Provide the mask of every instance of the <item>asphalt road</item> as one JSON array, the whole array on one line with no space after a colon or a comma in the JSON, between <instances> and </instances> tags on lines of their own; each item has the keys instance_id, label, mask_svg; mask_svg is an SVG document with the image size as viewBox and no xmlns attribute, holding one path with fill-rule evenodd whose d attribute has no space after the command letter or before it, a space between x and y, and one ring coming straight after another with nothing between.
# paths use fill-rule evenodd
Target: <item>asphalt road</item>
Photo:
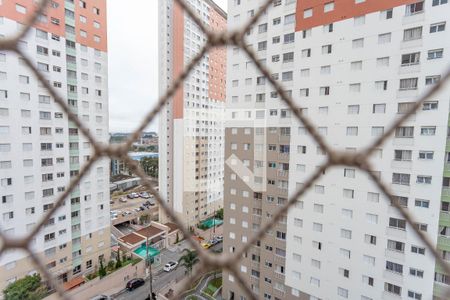
<instances>
[{"instance_id":1,"label":"asphalt road","mask_svg":"<svg viewBox=\"0 0 450 300\"><path fill-rule=\"evenodd\" d=\"M153 288L154 292L157 292L168 285L177 281L181 280L185 275L185 270L183 267L179 267L171 272L163 272L159 274L153 276ZM149 294L149 282L150 281L146 280L146 284L134 290L129 292L125 291L113 299L122 300L144 300ZM222 248L223 243L220 243L210 248L211 251L216 251ZM177 260L177 257L171 257L170 260ZM165 260L163 257L163 263L165 264ZM180 253L177 253L178 258L179 257Z\"/></svg>"}]
</instances>

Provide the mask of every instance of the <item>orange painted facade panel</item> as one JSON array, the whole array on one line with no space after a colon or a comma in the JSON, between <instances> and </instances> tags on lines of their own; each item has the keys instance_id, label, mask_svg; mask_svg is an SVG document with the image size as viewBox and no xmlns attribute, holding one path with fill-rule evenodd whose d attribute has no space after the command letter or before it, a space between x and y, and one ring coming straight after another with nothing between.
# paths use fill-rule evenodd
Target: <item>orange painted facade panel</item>
<instances>
[{"instance_id":1,"label":"orange painted facade panel","mask_svg":"<svg viewBox=\"0 0 450 300\"><path fill-rule=\"evenodd\" d=\"M184 66L184 12L178 3L174 2L173 15L173 81L183 72ZM184 90L182 84L176 91L173 98L173 119L183 119L184 101Z\"/></svg>"},{"instance_id":2,"label":"orange painted facade panel","mask_svg":"<svg viewBox=\"0 0 450 300\"><path fill-rule=\"evenodd\" d=\"M219 48L214 48L209 51L209 70L208 77L209 75L208 97L215 100L220 101L225 101L226 95L226 47L221 47ZM212 30L216 32L222 31L226 29L227 22L225 18L220 14L213 9L211 9L210 12L209 25Z\"/></svg>"},{"instance_id":3,"label":"orange painted facade panel","mask_svg":"<svg viewBox=\"0 0 450 300\"><path fill-rule=\"evenodd\" d=\"M86 7L82 7L81 2L75 1L75 14L76 36L76 42L87 46L96 49L106 52L107 50L107 30L106 7L106 0L91 0L87 1L84 1ZM80 35L81 30L85 31L87 34L86 38ZM81 22L80 16L84 17L87 21L85 23ZM99 28L94 27L94 22L99 23ZM96 37L99 37L99 42L95 41Z\"/></svg>"},{"instance_id":4,"label":"orange painted facade panel","mask_svg":"<svg viewBox=\"0 0 450 300\"><path fill-rule=\"evenodd\" d=\"M34 24L33 28L34 27L59 36L65 36L65 21L64 4L64 0L54 0L58 5L57 9L51 6L48 6L45 12L45 16L46 22L38 21ZM14 1L0 1L0 16L16 21L20 23L24 23L37 9L37 5L33 1L27 0L18 0ZM26 9L26 14L21 13L16 10L16 4L20 5ZM59 25L55 24L51 22L52 18L56 19L54 20L59 20Z\"/></svg>"},{"instance_id":5,"label":"orange painted facade panel","mask_svg":"<svg viewBox=\"0 0 450 300\"><path fill-rule=\"evenodd\" d=\"M355 3L355 0L337 0L333 1L327 0L297 0L296 15L296 31L299 31L322 25L324 25L378 11L386 10L398 6L417 2L417 0L367 0L362 3ZM325 4L334 2L334 9L328 12L324 12ZM313 11L312 17L304 18L304 11L311 8Z\"/></svg>"}]
</instances>

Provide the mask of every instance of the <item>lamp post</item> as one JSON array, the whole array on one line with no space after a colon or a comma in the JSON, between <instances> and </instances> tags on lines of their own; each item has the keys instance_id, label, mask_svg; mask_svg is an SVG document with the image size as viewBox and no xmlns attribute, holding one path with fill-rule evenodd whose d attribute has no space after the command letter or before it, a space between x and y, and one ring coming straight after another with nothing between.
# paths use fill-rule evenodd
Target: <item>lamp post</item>
<instances>
[{"instance_id":1,"label":"lamp post","mask_svg":"<svg viewBox=\"0 0 450 300\"><path fill-rule=\"evenodd\" d=\"M149 295L148 299L152 299L153 295L152 282L152 276L151 265L151 261L149 257L149 248L148 237L146 237L146 253L147 269L149 273Z\"/></svg>"}]
</instances>

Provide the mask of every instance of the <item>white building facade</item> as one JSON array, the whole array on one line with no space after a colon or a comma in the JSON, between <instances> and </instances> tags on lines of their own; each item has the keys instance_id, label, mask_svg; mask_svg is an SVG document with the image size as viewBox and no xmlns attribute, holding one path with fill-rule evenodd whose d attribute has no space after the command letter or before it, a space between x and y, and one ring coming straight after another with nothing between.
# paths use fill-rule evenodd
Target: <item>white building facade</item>
<instances>
[{"instance_id":1,"label":"white building facade","mask_svg":"<svg viewBox=\"0 0 450 300\"><path fill-rule=\"evenodd\" d=\"M181 217L187 227L195 226L201 221L211 216L223 205L223 118L225 94L225 49L217 48L205 53L160 113L159 144L160 165L159 170L159 186L160 192L174 211ZM160 22L159 64L161 73L159 84L161 96L169 88L192 59L199 54L206 41L206 37L192 19L172 0L159 0ZM206 1L186 1L210 29L220 31L226 27L226 13L212 1ZM163 221L168 221L165 213L161 211L160 215Z\"/></svg>"},{"instance_id":2,"label":"white building facade","mask_svg":"<svg viewBox=\"0 0 450 300\"><path fill-rule=\"evenodd\" d=\"M11 52L0 52L0 176L1 180L0 193L2 199L0 225L6 235L16 238L24 237L39 223L46 212L53 208L59 196L64 192L70 181L90 158L93 147L75 126L25 64L22 58ZM106 1L75 1L51 1L50 6L29 31L19 46L58 94L64 99L100 143L108 143L108 113L106 27ZM108 260L110 255L109 204L109 159L101 159L95 164L65 201L63 206L57 210L30 243L33 252L61 282L68 282L73 278L92 272L99 266L99 260ZM0 286L5 287L8 283L38 271L26 253L13 249L4 252L0 260ZM34 11L35 5L31 3L3 2L0 6L0 33L2 37L14 36L22 27L21 22Z\"/></svg>"},{"instance_id":3,"label":"white building facade","mask_svg":"<svg viewBox=\"0 0 450 300\"><path fill-rule=\"evenodd\" d=\"M276 1L246 38L261 60L285 89L333 148L351 153L363 149L386 130L392 122L408 110L417 97L438 81L449 61L446 55L450 50L448 39L449 4L445 1L296 1ZM450 282L429 251L390 203L385 199L367 174L350 167L337 167L328 170L286 216L284 228L279 224L253 249L240 271L249 274L247 284L263 299L283 299L289 297L308 299L441 299ZM249 167L255 182L262 182L262 187L246 184L233 188L235 167L225 168L225 251L233 251L237 240L259 227L256 218L270 219L270 203L283 204L288 195L292 195L327 158L298 121L294 119L265 79L252 68L252 64L241 50L230 48L228 52L227 103L230 119L226 126L226 143L232 144L225 157L235 154L246 165L245 160L250 160ZM373 172L389 185L396 199L416 217L418 227L430 237L444 259L448 259L448 162L447 137L450 89L446 87L430 100L372 155ZM229 26L239 26L262 4L249 1L229 1ZM224 291L227 299L244 296L231 275L224 277ZM248 212L230 220L226 217L237 210ZM250 159L239 149L253 147ZM251 201L239 197L250 192L256 193ZM248 142L240 129L254 134Z\"/></svg>"}]
</instances>

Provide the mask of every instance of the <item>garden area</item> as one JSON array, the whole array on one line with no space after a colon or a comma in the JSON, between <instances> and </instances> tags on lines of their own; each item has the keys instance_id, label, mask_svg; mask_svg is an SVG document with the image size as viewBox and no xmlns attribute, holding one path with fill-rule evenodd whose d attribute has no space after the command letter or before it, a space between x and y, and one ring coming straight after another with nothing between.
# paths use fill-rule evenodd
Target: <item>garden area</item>
<instances>
[{"instance_id":1,"label":"garden area","mask_svg":"<svg viewBox=\"0 0 450 300\"><path fill-rule=\"evenodd\" d=\"M100 261L100 267L96 271L85 276L86 280L91 280L97 277L101 278L108 275L121 268L130 264L134 265L138 263L138 262L142 260L141 258L134 258L130 256L123 256L122 258L119 251L117 254L117 259L115 260L110 260L106 266L103 263L103 261Z\"/></svg>"},{"instance_id":2,"label":"garden area","mask_svg":"<svg viewBox=\"0 0 450 300\"><path fill-rule=\"evenodd\" d=\"M213 296L218 289L222 286L222 277L217 277L219 278L215 278L209 281L207 286L202 291L210 296Z\"/></svg>"}]
</instances>

